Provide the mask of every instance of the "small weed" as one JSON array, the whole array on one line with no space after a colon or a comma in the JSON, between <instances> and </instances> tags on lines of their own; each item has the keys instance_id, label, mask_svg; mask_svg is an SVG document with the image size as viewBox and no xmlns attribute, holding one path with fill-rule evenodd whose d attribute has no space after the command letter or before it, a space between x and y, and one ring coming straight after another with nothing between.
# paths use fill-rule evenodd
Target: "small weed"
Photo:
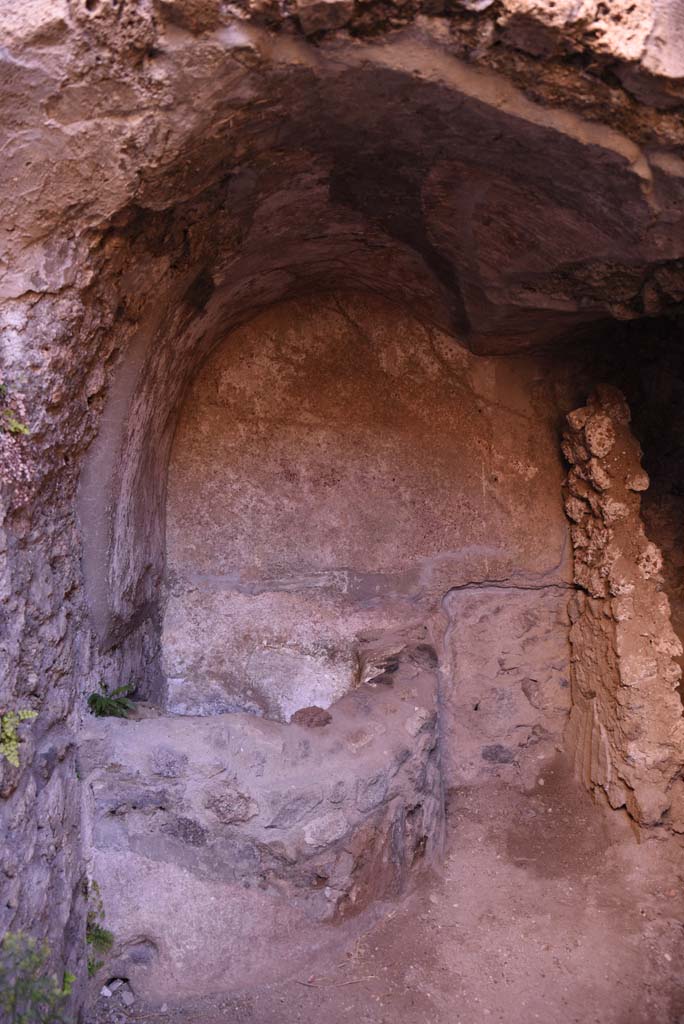
<instances>
[{"instance_id":1,"label":"small weed","mask_svg":"<svg viewBox=\"0 0 684 1024\"><path fill-rule=\"evenodd\" d=\"M109 692L103 683L100 683L100 692L92 692L88 697L87 702L90 712L97 717L112 717L127 718L129 713L134 708L134 703L127 696L134 691L135 686L131 684L121 686Z\"/></svg>"},{"instance_id":2,"label":"small weed","mask_svg":"<svg viewBox=\"0 0 684 1024\"><path fill-rule=\"evenodd\" d=\"M87 965L87 969L88 977L93 978L104 964L104 961L98 960L88 956Z\"/></svg>"},{"instance_id":3,"label":"small weed","mask_svg":"<svg viewBox=\"0 0 684 1024\"><path fill-rule=\"evenodd\" d=\"M101 893L97 881L91 880L88 886L88 896L89 908L86 921L86 942L92 948L93 954L88 956L87 964L88 976L93 978L104 965L105 961L97 958L94 954L104 955L110 951L115 941L114 934L103 926L104 916L104 908Z\"/></svg>"},{"instance_id":4,"label":"small weed","mask_svg":"<svg viewBox=\"0 0 684 1024\"><path fill-rule=\"evenodd\" d=\"M5 757L8 762L15 767L19 767L19 745L21 741L18 732L18 727L21 722L37 717L37 712L29 709L20 709L16 711L6 711L0 712L0 757Z\"/></svg>"},{"instance_id":5,"label":"small weed","mask_svg":"<svg viewBox=\"0 0 684 1024\"><path fill-rule=\"evenodd\" d=\"M113 945L114 941L113 933L96 923L92 923L88 926L87 935L87 942L92 945L94 950L99 953L105 953L109 951Z\"/></svg>"},{"instance_id":6,"label":"small weed","mask_svg":"<svg viewBox=\"0 0 684 1024\"><path fill-rule=\"evenodd\" d=\"M46 973L50 953L49 947L21 933L7 932L0 945L0 1017L5 1024L58 1024L65 1021L62 1011L64 1003L70 993L75 977L68 973L64 975L61 986L54 974Z\"/></svg>"}]
</instances>

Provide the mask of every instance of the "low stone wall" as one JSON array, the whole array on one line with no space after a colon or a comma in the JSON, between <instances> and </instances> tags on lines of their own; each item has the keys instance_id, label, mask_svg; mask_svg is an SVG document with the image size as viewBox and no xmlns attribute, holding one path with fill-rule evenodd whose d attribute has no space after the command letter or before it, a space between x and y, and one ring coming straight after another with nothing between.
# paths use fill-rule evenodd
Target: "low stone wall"
<instances>
[{"instance_id":1,"label":"low stone wall","mask_svg":"<svg viewBox=\"0 0 684 1024\"><path fill-rule=\"evenodd\" d=\"M486 584L449 591L442 604L447 619L441 653L444 680L441 714L445 787L468 786L503 777L513 785L535 785L540 762L556 753L561 744L570 709L570 661L567 608L570 586L557 571L548 577L513 577L498 584Z\"/></svg>"},{"instance_id":2,"label":"low stone wall","mask_svg":"<svg viewBox=\"0 0 684 1024\"><path fill-rule=\"evenodd\" d=\"M570 521L578 592L570 604L573 675L573 704L568 735L581 773L588 785L604 791L612 807L625 807L641 825L654 825L664 820L678 829L684 827L684 722L682 704L676 689L682 672L677 661L683 649L672 628L668 598L662 590L662 554L646 536L640 515L640 493L648 488L649 478L641 466L639 445L630 430L630 410L618 389L602 386L583 407L567 415L569 430L564 436L563 451L572 467L567 478L566 510Z\"/></svg>"},{"instance_id":3,"label":"low stone wall","mask_svg":"<svg viewBox=\"0 0 684 1024\"><path fill-rule=\"evenodd\" d=\"M369 647L363 674L371 679L343 697L328 713L312 710L301 718L311 724L283 724L244 714L196 718L150 714L141 720L97 720L90 726L81 746L81 771L89 793L87 816L93 847L91 871L101 890L108 926L116 936L114 955L101 974L126 976L137 993L154 1001L229 990L300 968L314 952L340 941L335 925L402 891L414 864L431 862L442 841L443 807L437 732L438 678L434 651L428 644L412 643L399 650Z\"/></svg>"}]
</instances>

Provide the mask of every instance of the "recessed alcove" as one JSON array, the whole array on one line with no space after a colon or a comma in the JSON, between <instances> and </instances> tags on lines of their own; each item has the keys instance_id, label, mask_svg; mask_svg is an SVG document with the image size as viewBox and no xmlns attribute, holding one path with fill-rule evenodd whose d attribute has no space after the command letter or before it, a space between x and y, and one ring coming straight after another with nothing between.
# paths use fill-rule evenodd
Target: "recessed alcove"
<instances>
[{"instance_id":1,"label":"recessed alcove","mask_svg":"<svg viewBox=\"0 0 684 1024\"><path fill-rule=\"evenodd\" d=\"M81 749L89 789L94 865L120 942L116 967L152 998L253 984L253 962L235 947L234 917L248 917L250 941L271 951L259 977L279 977L334 941L329 925L374 919L388 895L401 895L421 868L437 863L442 842L445 787L523 776L560 744L570 705L567 600L571 568L561 493L563 470L558 443L557 359L546 354L476 356L456 337L403 305L358 289L329 291L276 303L232 330L198 361L167 433L168 481L157 484L166 504L154 506L165 542L158 597L160 687L133 722L89 724ZM213 953L192 922L219 898L224 908ZM163 877L187 875L193 913L159 897ZM278 933L283 923L298 936L284 951ZM142 965L135 961L142 935L153 953ZM181 952L166 935L185 937Z\"/></svg>"},{"instance_id":2,"label":"recessed alcove","mask_svg":"<svg viewBox=\"0 0 684 1024\"><path fill-rule=\"evenodd\" d=\"M370 638L418 627L435 629L443 597L451 587L484 580L563 571L564 521L559 497L560 465L553 432L550 394L533 396L545 387L543 367L476 357L443 331L419 321L405 308L363 293L335 293L278 305L231 333L207 358L186 395L171 451L166 520L167 561L162 634L162 660L169 712L196 715L242 710L286 721L299 709L313 704L326 708L361 681L358 649ZM545 529L529 529L535 518Z\"/></svg>"},{"instance_id":3,"label":"recessed alcove","mask_svg":"<svg viewBox=\"0 0 684 1024\"><path fill-rule=\"evenodd\" d=\"M209 291L199 319L176 313L176 346L152 348L133 398L153 429L128 424L121 486L131 490L117 508L110 574L121 610L142 586L150 611L139 624L134 616L112 651L131 645L140 675L139 696L147 699L130 722L88 723L80 744L93 863L119 942L110 966L154 1002L249 986L279 979L363 928L439 861L445 822L444 793L497 780L518 789L533 786L540 766L556 756L568 737L587 784L651 824L663 818L676 759L662 773L605 778L603 765L622 756L621 747L610 748L584 684L612 637L612 614L577 608L571 546L579 542L564 488L568 459L594 515L613 515L581 464L589 440L560 448L564 416L586 395L599 369L583 345L490 355L472 353L462 336L409 305L357 288L321 289L272 302L222 331L223 296ZM615 429L626 430L622 406L609 390L569 417L575 432L614 416ZM187 898L159 898L168 878ZM248 948L239 943L236 920L247 920ZM599 712L609 721L615 705L609 701ZM670 643L664 617L658 642ZM204 919L219 940L209 943Z\"/></svg>"}]
</instances>

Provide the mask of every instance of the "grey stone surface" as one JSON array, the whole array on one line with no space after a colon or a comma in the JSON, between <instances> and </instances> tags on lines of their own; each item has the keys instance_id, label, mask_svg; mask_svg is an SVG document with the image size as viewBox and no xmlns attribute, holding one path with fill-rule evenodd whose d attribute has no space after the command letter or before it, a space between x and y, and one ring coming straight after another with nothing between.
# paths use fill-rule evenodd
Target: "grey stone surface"
<instances>
[{"instance_id":1,"label":"grey stone surface","mask_svg":"<svg viewBox=\"0 0 684 1024\"><path fill-rule=\"evenodd\" d=\"M240 714L199 718L158 716L135 721L107 720L92 723L82 741L81 756L93 845L93 867L117 944L106 970L130 979L134 990L153 1000L232 989L304 966L308 951L335 942L335 924L372 911L377 902L404 891L418 852L422 863L431 865L439 852L444 814L437 731L438 676L435 668L425 668L425 657L414 643L395 653L399 666L390 684L363 684L334 704L329 727L312 730ZM148 771L147 751L163 746L183 769L162 797ZM265 757L264 771L258 778L250 771L255 750ZM142 962L136 952L142 936L154 953ZM361 727L370 738L360 752L353 743ZM108 804L99 799L101 791L120 795ZM269 947L268 964L254 953ZM324 800L332 780L334 802ZM131 779L141 794L130 799Z\"/></svg>"},{"instance_id":2,"label":"grey stone surface","mask_svg":"<svg viewBox=\"0 0 684 1024\"><path fill-rule=\"evenodd\" d=\"M489 776L492 770L514 782L533 777L537 760L551 754L561 743L571 704L567 604L573 590L565 583L511 582L454 590L443 599L446 618L443 645L445 683L443 701L444 768L447 785L473 784Z\"/></svg>"}]
</instances>

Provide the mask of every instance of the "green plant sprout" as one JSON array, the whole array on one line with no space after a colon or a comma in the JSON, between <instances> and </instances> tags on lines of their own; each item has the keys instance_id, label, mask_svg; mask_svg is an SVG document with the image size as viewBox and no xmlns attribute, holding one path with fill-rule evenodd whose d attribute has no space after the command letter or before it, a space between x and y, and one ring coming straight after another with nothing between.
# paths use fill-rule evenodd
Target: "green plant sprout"
<instances>
[{"instance_id":1,"label":"green plant sprout","mask_svg":"<svg viewBox=\"0 0 684 1024\"><path fill-rule=\"evenodd\" d=\"M104 918L104 908L99 885L96 880L90 880L88 887L88 899L90 906L87 914L86 925L86 943L92 947L93 955L88 957L87 965L88 976L92 978L104 964L104 960L98 958L93 954L99 954L103 955L109 952L113 945L115 940L114 934L103 926Z\"/></svg>"},{"instance_id":2,"label":"green plant sprout","mask_svg":"<svg viewBox=\"0 0 684 1024\"><path fill-rule=\"evenodd\" d=\"M131 684L123 685L109 692L104 683L100 683L100 692L94 691L88 697L87 702L90 712L97 717L112 717L127 718L129 713L134 708L134 703L127 696L134 691L135 686Z\"/></svg>"}]
</instances>

